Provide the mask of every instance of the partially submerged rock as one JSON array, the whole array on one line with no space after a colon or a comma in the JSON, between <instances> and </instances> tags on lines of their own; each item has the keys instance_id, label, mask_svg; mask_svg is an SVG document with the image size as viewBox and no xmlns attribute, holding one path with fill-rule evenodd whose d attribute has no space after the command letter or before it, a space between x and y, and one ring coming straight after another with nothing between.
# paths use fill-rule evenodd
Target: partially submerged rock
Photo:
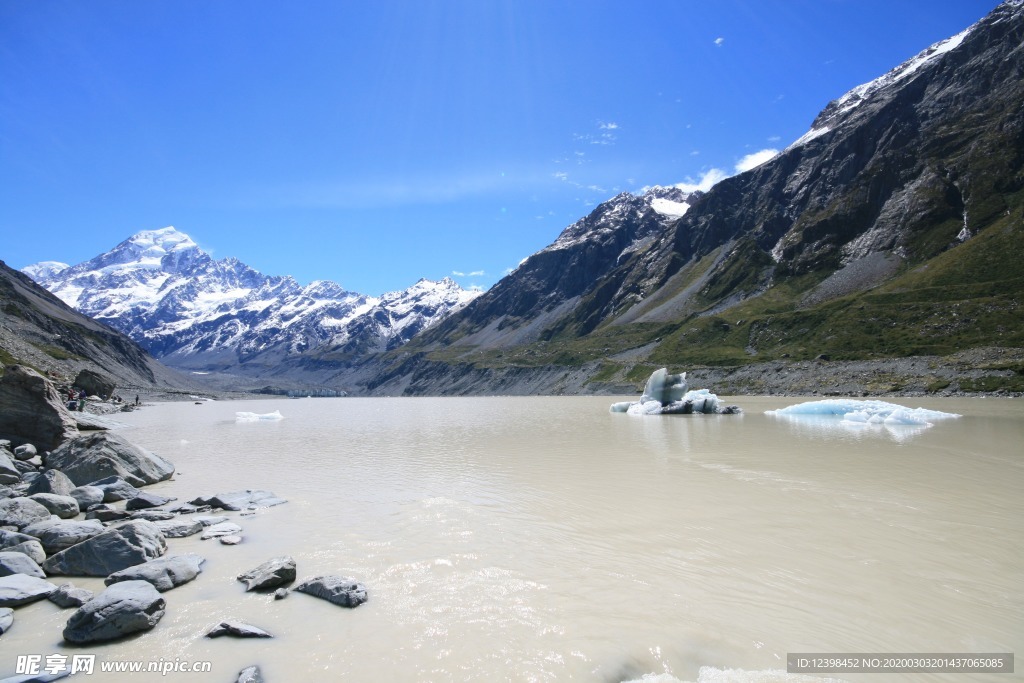
<instances>
[{"instance_id":1,"label":"partially submerged rock","mask_svg":"<svg viewBox=\"0 0 1024 683\"><path fill-rule=\"evenodd\" d=\"M231 511L239 511L247 509L254 509L279 505L288 502L276 496L273 492L262 490L241 490L216 494L209 497L199 497L189 502L193 505L206 505Z\"/></svg>"},{"instance_id":2,"label":"partially submerged rock","mask_svg":"<svg viewBox=\"0 0 1024 683\"><path fill-rule=\"evenodd\" d=\"M47 456L44 461L48 467L60 469L77 485L84 485L113 476L120 477L133 486L138 487L168 479L173 475L174 467L168 462L148 451L132 444L117 433L99 432L69 440Z\"/></svg>"},{"instance_id":3,"label":"partially submerged rock","mask_svg":"<svg viewBox=\"0 0 1024 683\"><path fill-rule=\"evenodd\" d=\"M115 572L105 579L105 584L109 586L117 582L140 580L150 583L160 592L164 592L193 580L202 572L201 566L206 559L196 554L185 554L160 558Z\"/></svg>"},{"instance_id":4,"label":"partially submerged rock","mask_svg":"<svg viewBox=\"0 0 1024 683\"><path fill-rule=\"evenodd\" d=\"M63 583L56 590L48 596L48 600L61 608L80 607L94 597L94 593L90 590L84 588L76 587L70 583Z\"/></svg>"},{"instance_id":5,"label":"partially submerged rock","mask_svg":"<svg viewBox=\"0 0 1024 683\"><path fill-rule=\"evenodd\" d=\"M143 510L160 506L172 501L174 499L155 494L150 492L140 492L135 496L127 501L125 508L127 510Z\"/></svg>"},{"instance_id":6,"label":"partially submerged rock","mask_svg":"<svg viewBox=\"0 0 1024 683\"><path fill-rule=\"evenodd\" d=\"M279 556L271 559L248 572L238 575L237 579L246 584L246 591L259 590L264 590L277 587L294 581L296 577L296 562L291 556Z\"/></svg>"},{"instance_id":7,"label":"partially submerged rock","mask_svg":"<svg viewBox=\"0 0 1024 683\"><path fill-rule=\"evenodd\" d=\"M191 519L172 519L174 520L158 521L154 522L166 538L180 538L189 536L202 532L203 526L199 522Z\"/></svg>"},{"instance_id":8,"label":"partially submerged rock","mask_svg":"<svg viewBox=\"0 0 1024 683\"><path fill-rule=\"evenodd\" d=\"M0 607L15 607L44 599L56 590L57 586L41 578L22 574L13 574L0 577Z\"/></svg>"},{"instance_id":9,"label":"partially submerged rock","mask_svg":"<svg viewBox=\"0 0 1024 683\"><path fill-rule=\"evenodd\" d=\"M165 614L165 600L150 583L143 581L125 581L110 586L99 595L83 605L70 617L63 632L64 639L71 643L86 643L112 640L153 628Z\"/></svg>"},{"instance_id":10,"label":"partially submerged rock","mask_svg":"<svg viewBox=\"0 0 1024 683\"><path fill-rule=\"evenodd\" d=\"M158 558L166 552L166 540L158 528L151 521L133 520L114 527L109 528L85 541L60 552L48 558L43 565L45 571L52 574L95 576L107 576L114 572Z\"/></svg>"},{"instance_id":11,"label":"partially submerged rock","mask_svg":"<svg viewBox=\"0 0 1024 683\"><path fill-rule=\"evenodd\" d=\"M273 638L272 634L262 629L246 623L232 620L227 620L220 623L205 634L207 638L215 638L223 636L230 636L242 638Z\"/></svg>"},{"instance_id":12,"label":"partially submerged rock","mask_svg":"<svg viewBox=\"0 0 1024 683\"><path fill-rule=\"evenodd\" d=\"M259 666L253 665L246 668L239 672L238 676L235 683L264 683L264 679L261 670Z\"/></svg>"},{"instance_id":13,"label":"partially submerged rock","mask_svg":"<svg viewBox=\"0 0 1024 683\"><path fill-rule=\"evenodd\" d=\"M243 530L240 526L231 522L222 522L208 527L202 533L201 540L208 540L213 538L217 538L222 536L235 535Z\"/></svg>"},{"instance_id":14,"label":"partially submerged rock","mask_svg":"<svg viewBox=\"0 0 1024 683\"><path fill-rule=\"evenodd\" d=\"M325 575L311 578L294 587L295 591L305 593L328 601L334 604L351 608L355 607L367 601L368 597L366 587L353 579L334 575Z\"/></svg>"}]
</instances>

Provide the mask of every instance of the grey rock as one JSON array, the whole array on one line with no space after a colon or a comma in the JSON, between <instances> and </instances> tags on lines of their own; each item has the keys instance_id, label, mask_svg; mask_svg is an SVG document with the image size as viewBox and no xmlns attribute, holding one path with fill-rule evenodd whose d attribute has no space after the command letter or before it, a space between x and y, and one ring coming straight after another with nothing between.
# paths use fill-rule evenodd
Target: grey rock
<instances>
[{"instance_id":1,"label":"grey rock","mask_svg":"<svg viewBox=\"0 0 1024 683\"><path fill-rule=\"evenodd\" d=\"M9 631L13 623L13 609L8 607L0 608L0 635L2 635L8 631Z\"/></svg>"},{"instance_id":2,"label":"grey rock","mask_svg":"<svg viewBox=\"0 0 1024 683\"><path fill-rule=\"evenodd\" d=\"M45 553L37 538L15 531L0 530L0 550L20 552L27 555L37 563L42 563L45 559Z\"/></svg>"},{"instance_id":3,"label":"grey rock","mask_svg":"<svg viewBox=\"0 0 1024 683\"><path fill-rule=\"evenodd\" d=\"M39 493L49 493L64 496L69 496L71 491L75 488L75 484L61 471L54 469L48 469L40 474L38 477L34 478L28 490L28 495Z\"/></svg>"},{"instance_id":4,"label":"grey rock","mask_svg":"<svg viewBox=\"0 0 1024 683\"><path fill-rule=\"evenodd\" d=\"M49 520L50 516L49 510L37 502L24 497L17 497L0 500L0 526L11 526L21 529L30 524L42 520Z\"/></svg>"},{"instance_id":5,"label":"grey rock","mask_svg":"<svg viewBox=\"0 0 1024 683\"><path fill-rule=\"evenodd\" d=\"M285 503L284 499L278 498L273 492L262 490L241 490L216 494L207 498L199 497L189 502L194 505L208 505L214 508L219 508L231 511L240 511L244 509L253 509L278 505Z\"/></svg>"},{"instance_id":6,"label":"grey rock","mask_svg":"<svg viewBox=\"0 0 1024 683\"><path fill-rule=\"evenodd\" d=\"M46 558L46 554L40 542L33 538L32 540L10 546L5 549L7 551L20 553L29 557L32 561L41 566Z\"/></svg>"},{"instance_id":7,"label":"grey rock","mask_svg":"<svg viewBox=\"0 0 1024 683\"><path fill-rule=\"evenodd\" d=\"M115 502L123 500L129 500L137 496L140 492L136 487L129 483L119 476L113 476L91 482L89 485L100 489L103 493L103 503Z\"/></svg>"},{"instance_id":8,"label":"grey rock","mask_svg":"<svg viewBox=\"0 0 1024 683\"><path fill-rule=\"evenodd\" d=\"M201 540L207 540L224 536L237 534L243 530L239 525L229 522L223 522L209 527L200 535Z\"/></svg>"},{"instance_id":9,"label":"grey rock","mask_svg":"<svg viewBox=\"0 0 1024 683\"><path fill-rule=\"evenodd\" d=\"M271 559L248 572L238 575L237 579L246 584L246 591L261 590L278 587L294 581L296 577L296 562L291 556L279 556Z\"/></svg>"},{"instance_id":10,"label":"grey rock","mask_svg":"<svg viewBox=\"0 0 1024 683\"><path fill-rule=\"evenodd\" d=\"M196 516L193 518L205 527L213 526L228 521L229 517L219 516Z\"/></svg>"},{"instance_id":11,"label":"grey rock","mask_svg":"<svg viewBox=\"0 0 1024 683\"><path fill-rule=\"evenodd\" d=\"M344 607L355 607L367 601L367 590L364 585L352 579L333 575L325 575L311 578L294 587L294 590L314 596Z\"/></svg>"},{"instance_id":12,"label":"grey rock","mask_svg":"<svg viewBox=\"0 0 1024 683\"><path fill-rule=\"evenodd\" d=\"M25 480L25 475L29 473L34 473L35 475L32 479L39 475L38 467L41 463L40 458L32 458L34 459L23 461L14 461L13 463L16 470L21 474L21 478L24 483Z\"/></svg>"},{"instance_id":13,"label":"grey rock","mask_svg":"<svg viewBox=\"0 0 1024 683\"><path fill-rule=\"evenodd\" d=\"M104 508L98 508L88 511L85 516L87 520L97 520L104 523L126 520L132 518L132 513L121 510Z\"/></svg>"},{"instance_id":14,"label":"grey rock","mask_svg":"<svg viewBox=\"0 0 1024 683\"><path fill-rule=\"evenodd\" d=\"M226 536L222 536L218 538L219 542L223 545L227 545L231 546L240 544L242 541L242 537L239 535L228 535Z\"/></svg>"},{"instance_id":15,"label":"grey rock","mask_svg":"<svg viewBox=\"0 0 1024 683\"><path fill-rule=\"evenodd\" d=\"M105 400L110 398L113 394L117 384L110 378L89 369L84 369L79 372L74 381L73 386L86 391L89 396L99 396Z\"/></svg>"},{"instance_id":16,"label":"grey rock","mask_svg":"<svg viewBox=\"0 0 1024 683\"><path fill-rule=\"evenodd\" d=\"M124 508L127 510L142 510L160 506L172 501L174 499L161 496L148 492L141 492L129 500Z\"/></svg>"},{"instance_id":17,"label":"grey rock","mask_svg":"<svg viewBox=\"0 0 1024 683\"><path fill-rule=\"evenodd\" d=\"M264 683L265 680L259 667L254 665L246 668L239 672L238 676L235 683Z\"/></svg>"},{"instance_id":18,"label":"grey rock","mask_svg":"<svg viewBox=\"0 0 1024 683\"><path fill-rule=\"evenodd\" d=\"M69 440L46 457L45 462L48 467L60 469L77 485L93 483L108 477L120 477L133 486L138 487L169 479L173 474L175 467L154 454L131 444L118 433L98 432Z\"/></svg>"},{"instance_id":19,"label":"grey rock","mask_svg":"<svg viewBox=\"0 0 1024 683\"><path fill-rule=\"evenodd\" d=\"M18 483L21 479L23 472L17 467L16 462L9 457L6 453L0 453L0 483L5 485Z\"/></svg>"},{"instance_id":20,"label":"grey rock","mask_svg":"<svg viewBox=\"0 0 1024 683\"><path fill-rule=\"evenodd\" d=\"M279 600L287 598L290 593L290 590L286 588L280 588L275 591L274 596L274 600Z\"/></svg>"},{"instance_id":21,"label":"grey rock","mask_svg":"<svg viewBox=\"0 0 1024 683\"><path fill-rule=\"evenodd\" d=\"M6 551L0 551L0 576L6 576L14 574L23 574L39 578L46 578L45 574L42 570L38 563L26 555L20 552L4 550Z\"/></svg>"},{"instance_id":22,"label":"grey rock","mask_svg":"<svg viewBox=\"0 0 1024 683\"><path fill-rule=\"evenodd\" d=\"M132 520L106 530L99 534L48 558L43 565L44 570L50 574L97 576L107 576L112 573L162 556L166 550L166 540L158 528L151 522L140 520Z\"/></svg>"},{"instance_id":23,"label":"grey rock","mask_svg":"<svg viewBox=\"0 0 1024 683\"><path fill-rule=\"evenodd\" d=\"M50 493L36 493L28 496L31 499L47 508L52 515L56 515L62 519L71 519L79 515L80 509L77 500L70 496L59 495Z\"/></svg>"},{"instance_id":24,"label":"grey rock","mask_svg":"<svg viewBox=\"0 0 1024 683\"><path fill-rule=\"evenodd\" d=\"M48 596L48 600L61 608L80 607L94 597L94 593L90 590L83 588L76 587L70 583L63 583L56 590Z\"/></svg>"},{"instance_id":25,"label":"grey rock","mask_svg":"<svg viewBox=\"0 0 1024 683\"><path fill-rule=\"evenodd\" d=\"M202 572L201 566L205 561L203 557L195 554L185 554L160 558L115 572L105 579L105 584L109 586L117 582L140 580L149 582L161 593L193 580Z\"/></svg>"},{"instance_id":26,"label":"grey rock","mask_svg":"<svg viewBox=\"0 0 1024 683\"><path fill-rule=\"evenodd\" d=\"M141 519L154 522L171 520L175 519L176 515L172 513L161 510L145 509L143 510L136 510L129 513L130 519Z\"/></svg>"},{"instance_id":27,"label":"grey rock","mask_svg":"<svg viewBox=\"0 0 1024 683\"><path fill-rule=\"evenodd\" d=\"M89 485L85 485L74 488L67 494L78 502L80 510L87 510L90 506L102 503L104 496L104 492L101 488Z\"/></svg>"},{"instance_id":28,"label":"grey rock","mask_svg":"<svg viewBox=\"0 0 1024 683\"><path fill-rule=\"evenodd\" d=\"M52 450L65 441L78 435L74 420L52 383L36 371L21 365L13 365L5 368L0 381L0 433L19 443L28 442L43 450Z\"/></svg>"},{"instance_id":29,"label":"grey rock","mask_svg":"<svg viewBox=\"0 0 1024 683\"><path fill-rule=\"evenodd\" d=\"M48 556L58 553L97 535L104 531L103 525L98 520L44 520L28 525L23 529L23 533L38 538Z\"/></svg>"},{"instance_id":30,"label":"grey rock","mask_svg":"<svg viewBox=\"0 0 1024 683\"><path fill-rule=\"evenodd\" d=\"M203 527L199 522L189 519L174 519L176 520L158 521L153 523L159 528L166 538L180 538L190 536L201 532Z\"/></svg>"},{"instance_id":31,"label":"grey rock","mask_svg":"<svg viewBox=\"0 0 1024 683\"><path fill-rule=\"evenodd\" d=\"M13 452L15 458L20 461L24 461L29 460L37 456L38 454L36 447L30 443L26 443L16 447Z\"/></svg>"},{"instance_id":32,"label":"grey rock","mask_svg":"<svg viewBox=\"0 0 1024 683\"><path fill-rule=\"evenodd\" d=\"M177 514L194 514L211 510L210 506L196 506L189 503L183 502L167 508L168 511Z\"/></svg>"},{"instance_id":33,"label":"grey rock","mask_svg":"<svg viewBox=\"0 0 1024 683\"><path fill-rule=\"evenodd\" d=\"M242 638L273 638L272 634L264 630L249 624L242 622L230 620L223 621L205 634L207 638L215 638L223 636L232 636Z\"/></svg>"},{"instance_id":34,"label":"grey rock","mask_svg":"<svg viewBox=\"0 0 1024 683\"><path fill-rule=\"evenodd\" d=\"M165 614L165 600L150 583L143 581L126 581L111 585L99 595L82 605L69 619L63 632L64 640L77 644L113 640L138 632L152 629Z\"/></svg>"},{"instance_id":35,"label":"grey rock","mask_svg":"<svg viewBox=\"0 0 1024 683\"><path fill-rule=\"evenodd\" d=\"M0 607L13 607L44 599L50 594L57 589L57 586L41 578L20 574L13 574L0 577Z\"/></svg>"}]
</instances>

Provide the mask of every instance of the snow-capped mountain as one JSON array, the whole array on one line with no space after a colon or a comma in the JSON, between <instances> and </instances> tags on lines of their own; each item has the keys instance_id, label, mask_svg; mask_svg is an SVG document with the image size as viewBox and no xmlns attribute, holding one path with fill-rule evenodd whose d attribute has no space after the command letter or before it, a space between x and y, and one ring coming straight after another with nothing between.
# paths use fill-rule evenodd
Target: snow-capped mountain
<instances>
[{"instance_id":1,"label":"snow-capped mountain","mask_svg":"<svg viewBox=\"0 0 1024 683\"><path fill-rule=\"evenodd\" d=\"M284 358L322 347L370 351L391 349L467 303L479 293L464 290L448 278L438 282L421 280L408 289L376 297L350 292L331 281L317 281L303 287L290 276L266 276L233 258L214 260L187 235L171 227L139 232L107 252L74 267L51 261L28 266L23 271L72 307L123 332L168 364L192 369L225 370L241 364L271 366Z\"/></svg>"}]
</instances>

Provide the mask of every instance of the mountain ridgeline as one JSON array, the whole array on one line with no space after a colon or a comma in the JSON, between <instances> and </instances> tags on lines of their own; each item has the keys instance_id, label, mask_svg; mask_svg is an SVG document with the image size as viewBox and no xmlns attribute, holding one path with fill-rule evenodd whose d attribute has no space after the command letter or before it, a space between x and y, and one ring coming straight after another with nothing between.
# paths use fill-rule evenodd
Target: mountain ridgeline
<instances>
[{"instance_id":1,"label":"mountain ridgeline","mask_svg":"<svg viewBox=\"0 0 1024 683\"><path fill-rule=\"evenodd\" d=\"M266 277L234 259L215 261L174 228L139 233L107 253L77 266L42 263L24 270L74 307L126 333L172 367L286 386L318 385L360 394L581 393L635 389L657 367L668 366L721 380L720 390L743 392L814 390L818 388L766 381L766 374L809 363L876 363L872 382L849 385L848 391L944 390L952 381L928 374L966 352L981 352L970 382L952 383L954 390L1024 390L1024 277L1019 260L1024 234L1024 0L1007 0L975 25L828 104L804 135L773 159L700 193L667 186L615 196L563 231L553 244L530 257L485 293L464 292L453 281L421 281L409 289L375 298L346 291L330 281L301 286L289 277ZM884 360L919 358L918 385L908 386L876 369Z\"/></svg>"},{"instance_id":2,"label":"mountain ridgeline","mask_svg":"<svg viewBox=\"0 0 1024 683\"><path fill-rule=\"evenodd\" d=\"M639 198L621 195L605 203L475 301L396 352L367 386L380 393L475 392L486 386L529 391L539 383L549 390L582 391L637 385L654 367L735 367L777 360L860 360L947 355L978 347L1024 347L1021 255L1024 238L1024 2L1006 2L965 32L931 47L890 72L829 104L814 121L809 132L772 160L748 172L723 180L705 193L680 199L690 206L678 220L649 222ZM1023 389L1021 365L999 368L1010 388ZM758 392L756 381L735 388Z\"/></svg>"}]
</instances>

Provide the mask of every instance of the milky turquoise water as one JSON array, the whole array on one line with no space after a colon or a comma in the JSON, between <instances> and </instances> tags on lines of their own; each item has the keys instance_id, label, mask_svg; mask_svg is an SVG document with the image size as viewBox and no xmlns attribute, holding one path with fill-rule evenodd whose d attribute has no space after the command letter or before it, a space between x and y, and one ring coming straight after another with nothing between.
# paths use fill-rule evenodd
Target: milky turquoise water
<instances>
[{"instance_id":1,"label":"milky turquoise water","mask_svg":"<svg viewBox=\"0 0 1024 683\"><path fill-rule=\"evenodd\" d=\"M926 428L840 425L836 422L784 420L763 413L796 400L735 397L745 414L644 417L608 413L611 398L540 398L313 399L163 404L122 416L125 436L175 463L178 474L150 490L182 499L237 488L268 488L291 502L250 516L229 515L244 527L244 542L234 548L195 538L169 540L171 553L197 552L208 559L199 579L165 594L168 612L155 630L117 644L65 650L59 635L70 613L45 602L18 609L14 628L0 639L0 676L13 674L16 654L97 653L101 661L210 661L212 673L108 674L106 680L229 681L245 666L259 663L267 681L619 681L661 675L663 681L811 681L785 674L787 652L1024 652L1024 495L1024 402L1017 400L903 400L964 416ZM329 572L354 577L369 586L370 601L351 611L296 593L282 601L246 592L234 576L282 553L295 557L300 578ZM273 640L204 639L201 634L226 617L244 620L276 634ZM1007 681L1014 676L861 674L842 678L867 681ZM278 409L284 419L237 423L235 412L269 413ZM96 579L70 579L81 586L102 587Z\"/></svg>"}]
</instances>

